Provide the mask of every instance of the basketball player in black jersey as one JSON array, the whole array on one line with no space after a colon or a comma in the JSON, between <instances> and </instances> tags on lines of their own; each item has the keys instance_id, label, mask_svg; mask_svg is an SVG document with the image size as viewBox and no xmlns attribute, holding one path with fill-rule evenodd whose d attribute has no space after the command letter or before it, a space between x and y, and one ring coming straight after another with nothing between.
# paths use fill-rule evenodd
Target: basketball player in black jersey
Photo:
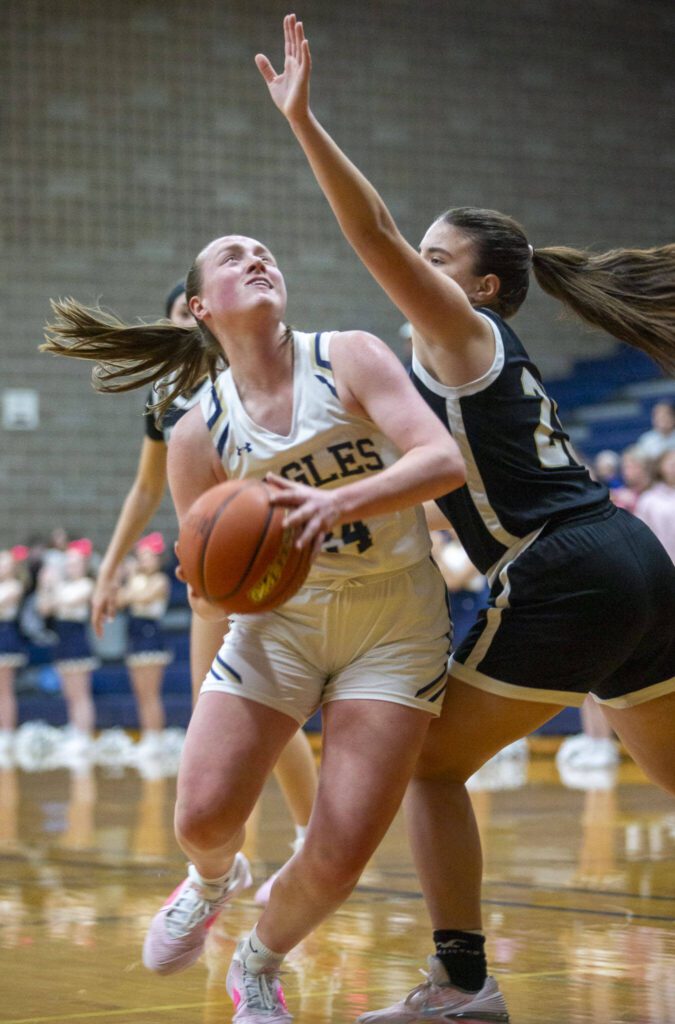
<instances>
[{"instance_id":1,"label":"basketball player in black jersey","mask_svg":"<svg viewBox=\"0 0 675 1024\"><path fill-rule=\"evenodd\" d=\"M418 252L405 241L379 195L322 128L309 108L310 51L301 25L292 14L285 19L285 68L279 76L263 54L255 59L276 105L287 119L351 246L413 327L413 381L456 439L467 464L467 485L437 502L471 559L492 583L489 605L453 655L442 715L432 726L407 797L407 820L416 863L433 924L436 955L431 957L428 980L397 1005L361 1016L361 1024L410 1024L421 1019L509 1020L504 999L486 968L480 910L481 854L477 828L464 782L499 749L540 727L565 705L579 706L590 691L628 750L652 780L675 794L675 567L651 531L631 515L610 505L605 487L593 481L577 459L535 365L508 322L525 300L532 271L540 285L589 323L650 354L670 373L675 369L675 246L594 254L566 248L533 249L520 225L496 211L468 208L450 210L430 225Z\"/></svg>"}]
</instances>

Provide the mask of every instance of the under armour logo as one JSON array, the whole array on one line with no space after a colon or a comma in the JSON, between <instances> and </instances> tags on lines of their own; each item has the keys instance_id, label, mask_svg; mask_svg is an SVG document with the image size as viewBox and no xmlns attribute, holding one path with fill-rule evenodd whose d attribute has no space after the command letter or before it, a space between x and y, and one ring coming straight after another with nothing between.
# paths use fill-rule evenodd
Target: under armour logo
<instances>
[{"instance_id":1,"label":"under armour logo","mask_svg":"<svg viewBox=\"0 0 675 1024\"><path fill-rule=\"evenodd\" d=\"M236 451L239 456L244 452L253 452L253 447L250 442L246 442L243 446L237 446Z\"/></svg>"}]
</instances>

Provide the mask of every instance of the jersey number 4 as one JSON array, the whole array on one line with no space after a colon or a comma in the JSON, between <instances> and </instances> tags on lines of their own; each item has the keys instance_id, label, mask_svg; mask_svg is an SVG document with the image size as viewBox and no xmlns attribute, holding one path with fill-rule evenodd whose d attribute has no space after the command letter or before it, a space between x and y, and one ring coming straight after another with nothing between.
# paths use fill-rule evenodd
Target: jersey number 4
<instances>
[{"instance_id":1,"label":"jersey number 4","mask_svg":"<svg viewBox=\"0 0 675 1024\"><path fill-rule=\"evenodd\" d=\"M540 399L539 422L534 432L534 439L541 466L547 468L553 468L567 466L573 463L565 446L556 433L562 433L562 429L557 418L555 405L548 396L542 386L527 369L523 369L521 376L521 382L524 393L529 396L534 396Z\"/></svg>"},{"instance_id":2,"label":"jersey number 4","mask_svg":"<svg viewBox=\"0 0 675 1024\"><path fill-rule=\"evenodd\" d=\"M332 532L326 534L321 550L327 553L339 553L346 545L356 544L358 552L362 553L373 545L372 535L366 524L362 520L342 525L339 535Z\"/></svg>"}]
</instances>

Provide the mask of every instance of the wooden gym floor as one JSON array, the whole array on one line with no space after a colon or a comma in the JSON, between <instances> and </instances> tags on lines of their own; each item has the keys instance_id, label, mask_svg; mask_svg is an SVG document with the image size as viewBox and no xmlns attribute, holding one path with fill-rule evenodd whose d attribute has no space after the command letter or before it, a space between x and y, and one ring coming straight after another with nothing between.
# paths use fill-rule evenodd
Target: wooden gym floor
<instances>
[{"instance_id":1,"label":"wooden gym floor","mask_svg":"<svg viewBox=\"0 0 675 1024\"><path fill-rule=\"evenodd\" d=\"M568 788L561 784L548 740L538 740L526 768L516 766L487 776L473 794L486 852L485 916L491 967L506 994L513 1024L675 1024L675 803L647 783L632 763L623 759L615 780L587 775L581 782L596 788ZM183 974L167 978L153 977L139 962L146 923L183 876L183 860L174 843L171 822L175 779L142 779L131 768L117 774L98 768L77 773L64 771L28 773L15 769L0 770L0 1021L11 1024L222 1024L232 1017L223 982L236 938L257 919L252 890L222 915L212 930L203 961ZM285 988L297 1024L348 1024L367 1008L380 1008L398 999L421 980L418 970L429 951L429 930L399 817L346 905L289 957ZM260 881L288 855L292 830L275 784L270 781L246 846Z\"/></svg>"}]
</instances>

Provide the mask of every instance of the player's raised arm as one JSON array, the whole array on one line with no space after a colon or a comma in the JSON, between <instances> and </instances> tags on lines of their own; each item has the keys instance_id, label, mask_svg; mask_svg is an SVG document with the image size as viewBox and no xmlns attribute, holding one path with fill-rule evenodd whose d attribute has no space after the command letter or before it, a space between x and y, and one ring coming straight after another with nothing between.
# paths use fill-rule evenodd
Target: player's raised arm
<instances>
[{"instance_id":1,"label":"player's raised arm","mask_svg":"<svg viewBox=\"0 0 675 1024\"><path fill-rule=\"evenodd\" d=\"M447 276L437 271L435 263L441 254L430 251L420 255L402 236L382 199L370 183L340 149L317 120L309 105L309 88L311 65L309 45L300 22L291 14L284 19L285 59L283 72L277 74L268 58L260 53L256 57L256 64L266 82L273 101L288 121L347 239L375 278L406 318L414 323L428 346L445 349L458 364L450 371L461 380L484 372L492 358L492 337L488 326L475 312L465 292Z\"/></svg>"}]
</instances>

